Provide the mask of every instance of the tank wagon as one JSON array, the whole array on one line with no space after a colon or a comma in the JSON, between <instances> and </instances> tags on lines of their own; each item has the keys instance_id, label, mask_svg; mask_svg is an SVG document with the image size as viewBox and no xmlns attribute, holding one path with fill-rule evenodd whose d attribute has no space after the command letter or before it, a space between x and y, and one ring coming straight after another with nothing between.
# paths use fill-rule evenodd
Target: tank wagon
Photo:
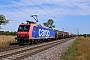
<instances>
[{"instance_id":1,"label":"tank wagon","mask_svg":"<svg viewBox=\"0 0 90 60\"><path fill-rule=\"evenodd\" d=\"M71 35L67 32L56 30L55 30L48 28L42 27L41 25L37 25L36 23L31 21L27 21L27 23L25 24L23 23L19 25L17 33L17 37L15 38L19 43L19 45L22 45L26 43L27 44L31 44L36 43L37 45L38 41L40 43L44 41L55 40L65 38L74 37L74 34L71 34Z\"/></svg>"}]
</instances>

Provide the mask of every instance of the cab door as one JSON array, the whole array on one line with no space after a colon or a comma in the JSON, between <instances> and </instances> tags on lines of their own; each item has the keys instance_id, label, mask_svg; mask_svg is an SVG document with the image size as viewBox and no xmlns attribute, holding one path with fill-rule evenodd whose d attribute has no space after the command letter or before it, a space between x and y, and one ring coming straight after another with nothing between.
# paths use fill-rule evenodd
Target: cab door
<instances>
[{"instance_id":1,"label":"cab door","mask_svg":"<svg viewBox=\"0 0 90 60\"><path fill-rule=\"evenodd\" d=\"M35 25L33 28L32 34L32 38L35 39L37 38L37 27Z\"/></svg>"}]
</instances>

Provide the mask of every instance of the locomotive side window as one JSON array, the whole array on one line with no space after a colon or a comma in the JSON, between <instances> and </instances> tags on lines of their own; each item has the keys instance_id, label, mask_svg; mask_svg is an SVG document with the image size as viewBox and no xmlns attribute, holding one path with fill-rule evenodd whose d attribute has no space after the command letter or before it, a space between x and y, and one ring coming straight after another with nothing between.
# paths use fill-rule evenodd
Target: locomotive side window
<instances>
[{"instance_id":1,"label":"locomotive side window","mask_svg":"<svg viewBox=\"0 0 90 60\"><path fill-rule=\"evenodd\" d=\"M28 32L30 28L30 25L20 25L18 29L18 31L23 31Z\"/></svg>"}]
</instances>

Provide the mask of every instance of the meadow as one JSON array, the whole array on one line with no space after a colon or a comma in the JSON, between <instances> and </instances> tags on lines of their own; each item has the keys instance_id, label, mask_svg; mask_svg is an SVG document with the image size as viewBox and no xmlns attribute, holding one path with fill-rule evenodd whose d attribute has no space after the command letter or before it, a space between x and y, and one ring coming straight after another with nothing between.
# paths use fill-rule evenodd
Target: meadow
<instances>
[{"instance_id":1,"label":"meadow","mask_svg":"<svg viewBox=\"0 0 90 60\"><path fill-rule=\"evenodd\" d=\"M0 35L0 47L5 46L9 46L9 44L16 42L15 40L15 36L7 35L9 36L4 35Z\"/></svg>"},{"instance_id":2,"label":"meadow","mask_svg":"<svg viewBox=\"0 0 90 60\"><path fill-rule=\"evenodd\" d=\"M90 60L90 37L78 37L74 42L63 55L62 54L61 60Z\"/></svg>"}]
</instances>

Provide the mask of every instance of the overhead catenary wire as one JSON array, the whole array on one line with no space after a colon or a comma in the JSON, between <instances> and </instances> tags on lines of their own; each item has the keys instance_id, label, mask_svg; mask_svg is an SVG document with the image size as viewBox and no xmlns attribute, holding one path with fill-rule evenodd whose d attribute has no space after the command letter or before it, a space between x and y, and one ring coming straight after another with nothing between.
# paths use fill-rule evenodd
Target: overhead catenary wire
<instances>
[{"instance_id":1,"label":"overhead catenary wire","mask_svg":"<svg viewBox=\"0 0 90 60\"><path fill-rule=\"evenodd\" d=\"M53 16L53 15L48 12L43 8L34 2L35 1L30 0L30 1L40 8L48 14L54 18L57 19L57 18ZM63 24L61 21L60 22ZM64 25L65 25L65 24L64 23Z\"/></svg>"},{"instance_id":2,"label":"overhead catenary wire","mask_svg":"<svg viewBox=\"0 0 90 60\"><path fill-rule=\"evenodd\" d=\"M35 1L30 0L30 1L40 8L48 14L54 18L58 20L57 18L50 13L48 12L43 8L34 2ZM66 26L63 22L59 21L65 26Z\"/></svg>"},{"instance_id":3,"label":"overhead catenary wire","mask_svg":"<svg viewBox=\"0 0 90 60\"><path fill-rule=\"evenodd\" d=\"M27 12L15 7L4 2L0 1L2 3L13 8L25 13L31 15L31 14ZM31 0L30 1L40 8L48 14L54 18L58 19L55 17L44 9ZM60 22L63 24L61 21Z\"/></svg>"},{"instance_id":4,"label":"overhead catenary wire","mask_svg":"<svg viewBox=\"0 0 90 60\"><path fill-rule=\"evenodd\" d=\"M26 2L19 1L22 3L28 6L28 4L24 3ZM32 8L34 11L39 12L37 11L36 10Z\"/></svg>"},{"instance_id":5,"label":"overhead catenary wire","mask_svg":"<svg viewBox=\"0 0 90 60\"><path fill-rule=\"evenodd\" d=\"M4 2L0 1L0 3L2 3L15 9L25 13L31 15L33 15L25 11L15 7ZM21 3L26 4L24 2Z\"/></svg>"},{"instance_id":6,"label":"overhead catenary wire","mask_svg":"<svg viewBox=\"0 0 90 60\"><path fill-rule=\"evenodd\" d=\"M30 0L30 1L40 8L48 14L53 17L55 17L53 15L48 12L43 8L34 2L35 1Z\"/></svg>"},{"instance_id":7,"label":"overhead catenary wire","mask_svg":"<svg viewBox=\"0 0 90 60\"><path fill-rule=\"evenodd\" d=\"M19 1L24 4L25 4L25 5L30 7L28 4L22 1ZM39 12L37 10L32 8L35 12ZM39 19L41 19L40 16Z\"/></svg>"},{"instance_id":8,"label":"overhead catenary wire","mask_svg":"<svg viewBox=\"0 0 90 60\"><path fill-rule=\"evenodd\" d=\"M0 1L0 3L2 3L13 8L25 13L31 15L31 14L25 11L15 7L4 2Z\"/></svg>"},{"instance_id":9,"label":"overhead catenary wire","mask_svg":"<svg viewBox=\"0 0 90 60\"><path fill-rule=\"evenodd\" d=\"M54 18L58 20L57 18L50 13L48 12L43 8L34 2L35 1L30 0L30 1L40 8L48 14ZM68 26L65 24L61 21L60 21L64 26Z\"/></svg>"},{"instance_id":10,"label":"overhead catenary wire","mask_svg":"<svg viewBox=\"0 0 90 60\"><path fill-rule=\"evenodd\" d=\"M46 4L51 10L52 8L48 5L50 4ZM46 2L45 0L43 1Z\"/></svg>"},{"instance_id":11,"label":"overhead catenary wire","mask_svg":"<svg viewBox=\"0 0 90 60\"><path fill-rule=\"evenodd\" d=\"M53 16L53 15L48 12L43 8L34 2L35 1L29 0L41 9L47 13L51 16L57 19L57 18ZM20 1L22 3L26 5L28 5L24 2ZM60 21L61 23L65 25L65 24ZM34 11L39 12L37 11L33 9ZM47 5L51 8L48 4ZM44 1L45 3L45 0ZM40 17L40 19L41 19L41 18Z\"/></svg>"}]
</instances>

